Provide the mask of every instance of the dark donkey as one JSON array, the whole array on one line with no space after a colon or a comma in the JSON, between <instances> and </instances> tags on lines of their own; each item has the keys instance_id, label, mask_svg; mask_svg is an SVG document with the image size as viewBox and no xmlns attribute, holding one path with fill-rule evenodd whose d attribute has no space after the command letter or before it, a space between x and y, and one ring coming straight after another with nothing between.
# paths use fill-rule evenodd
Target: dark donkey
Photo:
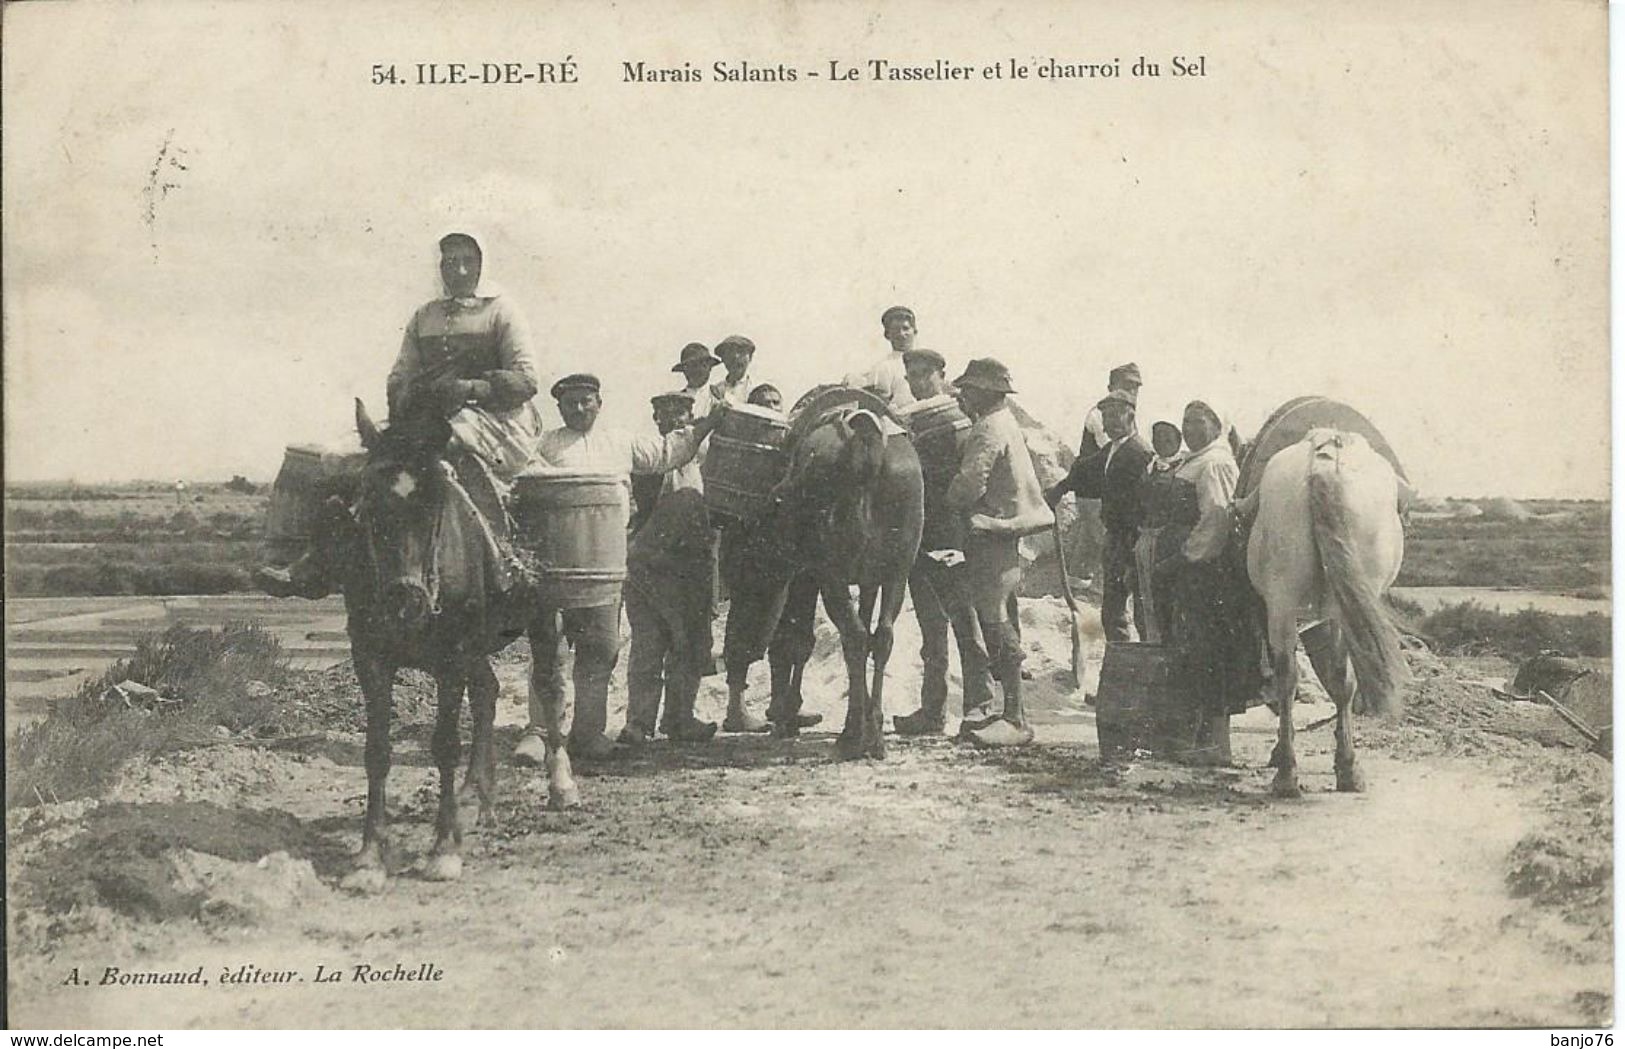
<instances>
[{"instance_id":1,"label":"dark donkey","mask_svg":"<svg viewBox=\"0 0 1625 1049\"><path fill-rule=\"evenodd\" d=\"M368 454L354 505L336 523L337 563L356 673L366 701L365 761L368 791L362 846L353 871L342 881L345 888L380 892L387 878L386 782L391 762L390 729L394 675L401 666L426 670L435 677L439 697L431 752L441 777L434 849L422 868L428 880L454 880L461 874L461 822L455 778L460 755L459 720L465 689L472 711L472 746L465 788L472 784L478 797L477 820L489 824L493 819L495 762L492 735L498 684L487 657L523 633L529 611L526 587L505 577L510 568L497 554L485 522L442 458L450 431L438 420L380 430L356 400L357 429Z\"/></svg>"},{"instance_id":2,"label":"dark donkey","mask_svg":"<svg viewBox=\"0 0 1625 1049\"><path fill-rule=\"evenodd\" d=\"M791 456L786 476L775 489L771 509L760 519L733 532L737 570L730 572L731 602L725 651L730 689L741 693L749 665L762 654L762 641L771 635L772 697L768 716L779 736L797 734L801 675L812 651L817 598L840 632L849 682L847 717L836 746L840 758L883 757L883 674L892 648L893 624L902 606L908 573L917 553L923 522L923 483L919 459L907 433L885 433L889 412L877 397L857 390L820 388L801 400L787 445ZM871 656L874 667L872 685L867 677ZM860 587L856 606L849 588Z\"/></svg>"}]
</instances>

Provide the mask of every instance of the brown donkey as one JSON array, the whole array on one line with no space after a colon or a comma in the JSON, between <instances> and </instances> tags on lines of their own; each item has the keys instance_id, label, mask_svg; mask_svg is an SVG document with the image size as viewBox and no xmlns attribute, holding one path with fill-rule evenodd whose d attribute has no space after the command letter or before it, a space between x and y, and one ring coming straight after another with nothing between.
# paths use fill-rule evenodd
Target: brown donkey
<instances>
[{"instance_id":1,"label":"brown donkey","mask_svg":"<svg viewBox=\"0 0 1625 1049\"><path fill-rule=\"evenodd\" d=\"M455 780L461 750L458 724L465 690L472 712L472 748L464 788L472 785L478 800L477 819L486 824L493 820L495 762L492 735L498 685L488 658L523 632L529 611L526 586L505 577L510 568L497 556L488 525L441 456L449 433L443 424L378 429L357 400L357 427L368 455L353 503L330 501L327 540L337 545L336 564L345 602L354 665L366 703L365 763L368 788L362 847L343 887L363 891L381 891L386 882L388 845L386 784L391 762L390 729L394 676L399 667L427 670L437 680L438 702L431 752L441 775L434 847L421 872L428 880L453 880L460 876L462 823Z\"/></svg>"}]
</instances>

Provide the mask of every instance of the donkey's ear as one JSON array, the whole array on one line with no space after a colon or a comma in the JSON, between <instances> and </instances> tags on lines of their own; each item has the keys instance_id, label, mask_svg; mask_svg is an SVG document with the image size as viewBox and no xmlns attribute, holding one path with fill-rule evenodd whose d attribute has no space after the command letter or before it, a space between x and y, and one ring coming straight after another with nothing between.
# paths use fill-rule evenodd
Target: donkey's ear
<instances>
[{"instance_id":1,"label":"donkey's ear","mask_svg":"<svg viewBox=\"0 0 1625 1049\"><path fill-rule=\"evenodd\" d=\"M372 421L362 400L358 396L355 400L356 428L363 447L370 450L376 445L380 437L380 433L377 427Z\"/></svg>"}]
</instances>

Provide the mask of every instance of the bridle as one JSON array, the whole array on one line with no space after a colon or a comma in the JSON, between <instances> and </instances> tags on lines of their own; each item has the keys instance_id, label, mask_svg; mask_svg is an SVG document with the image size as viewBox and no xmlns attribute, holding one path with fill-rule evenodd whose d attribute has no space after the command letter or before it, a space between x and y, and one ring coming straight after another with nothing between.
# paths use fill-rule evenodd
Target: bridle
<instances>
[{"instance_id":1,"label":"bridle","mask_svg":"<svg viewBox=\"0 0 1625 1049\"><path fill-rule=\"evenodd\" d=\"M363 491L354 508L352 515L361 531L372 578L373 593L381 598L394 579L386 576L386 566L379 554L376 501L370 484L363 487ZM429 602L428 614L432 617L441 614L440 595L440 540L444 507L435 507L431 514L431 523L428 538L427 560L423 579ZM392 469L397 469L415 478L417 472L405 466L392 465Z\"/></svg>"}]
</instances>

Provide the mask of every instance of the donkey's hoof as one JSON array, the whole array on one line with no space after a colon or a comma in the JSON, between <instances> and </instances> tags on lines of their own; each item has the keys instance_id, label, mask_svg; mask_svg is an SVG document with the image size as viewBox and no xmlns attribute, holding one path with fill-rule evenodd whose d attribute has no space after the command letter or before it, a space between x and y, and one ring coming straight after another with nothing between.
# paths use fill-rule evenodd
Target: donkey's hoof
<instances>
[{"instance_id":1,"label":"donkey's hoof","mask_svg":"<svg viewBox=\"0 0 1625 1049\"><path fill-rule=\"evenodd\" d=\"M886 756L886 748L883 741L877 740L867 745L864 749L864 756L872 760L883 761Z\"/></svg>"},{"instance_id":2,"label":"donkey's hoof","mask_svg":"<svg viewBox=\"0 0 1625 1049\"><path fill-rule=\"evenodd\" d=\"M1294 769L1279 769L1272 784L1272 793L1279 798L1300 798L1302 794Z\"/></svg>"},{"instance_id":3,"label":"donkey's hoof","mask_svg":"<svg viewBox=\"0 0 1625 1049\"><path fill-rule=\"evenodd\" d=\"M581 803L579 789L575 784L564 786L549 785L549 808L559 811L577 808Z\"/></svg>"},{"instance_id":4,"label":"donkey's hoof","mask_svg":"<svg viewBox=\"0 0 1625 1049\"><path fill-rule=\"evenodd\" d=\"M1358 766L1351 766L1347 768L1337 768L1336 773L1336 789L1341 792L1363 793L1366 789L1366 781L1363 773Z\"/></svg>"},{"instance_id":5,"label":"donkey's hoof","mask_svg":"<svg viewBox=\"0 0 1625 1049\"><path fill-rule=\"evenodd\" d=\"M835 749L837 758L844 761L857 760L865 755L865 748L860 737L843 735L837 736Z\"/></svg>"},{"instance_id":6,"label":"donkey's hoof","mask_svg":"<svg viewBox=\"0 0 1625 1049\"><path fill-rule=\"evenodd\" d=\"M426 881L454 881L459 879L462 872L462 857L455 853L438 853L430 856L424 864L422 875Z\"/></svg>"},{"instance_id":7,"label":"donkey's hoof","mask_svg":"<svg viewBox=\"0 0 1625 1049\"><path fill-rule=\"evenodd\" d=\"M361 866L353 870L340 881L340 888L347 892L371 895L382 893L388 881L385 871L380 866Z\"/></svg>"}]
</instances>

